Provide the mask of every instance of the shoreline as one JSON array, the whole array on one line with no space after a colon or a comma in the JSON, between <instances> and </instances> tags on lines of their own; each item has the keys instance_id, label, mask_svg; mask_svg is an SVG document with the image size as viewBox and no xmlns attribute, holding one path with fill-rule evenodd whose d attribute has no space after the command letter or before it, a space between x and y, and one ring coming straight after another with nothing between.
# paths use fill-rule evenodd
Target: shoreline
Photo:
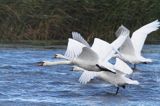
<instances>
[{"instance_id":1,"label":"shoreline","mask_svg":"<svg viewBox=\"0 0 160 106\"><path fill-rule=\"evenodd\" d=\"M52 49L63 49L67 47L67 42L69 41L65 40L22 40L18 41L0 41L0 48L37 48ZM145 45L159 45L160 43L160 41L147 41L146 40Z\"/></svg>"}]
</instances>

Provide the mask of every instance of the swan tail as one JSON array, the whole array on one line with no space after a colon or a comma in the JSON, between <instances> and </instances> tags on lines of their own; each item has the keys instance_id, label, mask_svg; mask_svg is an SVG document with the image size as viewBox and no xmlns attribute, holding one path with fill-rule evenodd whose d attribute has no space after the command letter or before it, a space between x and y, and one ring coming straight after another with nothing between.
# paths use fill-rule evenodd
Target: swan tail
<instances>
[{"instance_id":1,"label":"swan tail","mask_svg":"<svg viewBox=\"0 0 160 106\"><path fill-rule=\"evenodd\" d=\"M127 82L129 83L127 84L137 85L141 84L136 80L131 80Z\"/></svg>"}]
</instances>

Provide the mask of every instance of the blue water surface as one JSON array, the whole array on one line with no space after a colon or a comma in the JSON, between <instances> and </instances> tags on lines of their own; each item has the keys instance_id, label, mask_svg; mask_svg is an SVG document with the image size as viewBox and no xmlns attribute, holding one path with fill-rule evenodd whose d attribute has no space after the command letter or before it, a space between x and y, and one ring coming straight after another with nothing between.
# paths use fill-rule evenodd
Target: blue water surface
<instances>
[{"instance_id":1,"label":"blue water surface","mask_svg":"<svg viewBox=\"0 0 160 106\"><path fill-rule=\"evenodd\" d=\"M63 105L68 106L116 106L114 105L121 106L154 106L160 106L160 45L146 45L143 49L143 56L154 59L154 62L150 64L139 64L136 70L132 76L132 78L138 80L140 83L140 85L130 85L125 88L127 89L120 89L119 94L115 96L116 87L113 86L96 79L92 81L86 85L81 85L78 81L81 73L69 71L72 69L71 65L66 65L49 66L41 67L43 66L38 66L34 63L45 60L57 61L57 59L52 58L54 54L59 53L64 53L66 49L47 49L40 47L33 48L31 47L19 47L13 48L7 47L1 47L0 50L0 106L59 106Z\"/></svg>"}]
</instances>

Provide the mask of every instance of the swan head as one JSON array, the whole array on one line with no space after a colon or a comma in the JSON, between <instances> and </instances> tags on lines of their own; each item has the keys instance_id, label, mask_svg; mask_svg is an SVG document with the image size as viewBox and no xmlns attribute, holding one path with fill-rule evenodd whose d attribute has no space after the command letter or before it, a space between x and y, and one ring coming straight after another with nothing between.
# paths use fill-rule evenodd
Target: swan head
<instances>
[{"instance_id":1,"label":"swan head","mask_svg":"<svg viewBox=\"0 0 160 106\"><path fill-rule=\"evenodd\" d=\"M54 58L62 58L65 57L61 54L56 54L55 53Z\"/></svg>"},{"instance_id":2,"label":"swan head","mask_svg":"<svg viewBox=\"0 0 160 106\"><path fill-rule=\"evenodd\" d=\"M46 62L42 61L41 62L37 62L37 65L40 66L44 66L44 63Z\"/></svg>"}]
</instances>

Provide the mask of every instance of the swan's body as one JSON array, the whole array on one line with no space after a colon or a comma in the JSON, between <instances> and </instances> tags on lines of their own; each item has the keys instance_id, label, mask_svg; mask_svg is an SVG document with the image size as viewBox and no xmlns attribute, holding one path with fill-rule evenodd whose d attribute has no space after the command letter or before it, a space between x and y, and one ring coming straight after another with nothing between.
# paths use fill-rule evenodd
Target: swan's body
<instances>
[{"instance_id":1,"label":"swan's body","mask_svg":"<svg viewBox=\"0 0 160 106\"><path fill-rule=\"evenodd\" d=\"M118 93L119 87L125 87L125 85L131 84L138 85L139 83L138 81L134 80L132 80L126 77L126 73L126 72L130 72L128 73L127 74L132 74L133 71L128 71L131 70L128 66L129 70L127 70L126 65L124 62L117 58L116 60L116 64L114 66L116 67L113 69L120 69L125 71L122 71L116 70L116 73L115 73L104 71L97 72L85 70L85 69L75 66L74 66L73 70L78 70L83 72L80 78L79 77L79 81L83 84L87 84L86 83L90 82L90 80L95 78L96 77L97 77L105 81L106 82L111 84L117 87L116 95Z\"/></svg>"},{"instance_id":2,"label":"swan's body","mask_svg":"<svg viewBox=\"0 0 160 106\"><path fill-rule=\"evenodd\" d=\"M146 25L144 25L144 26L137 30L133 33L131 38L128 36L126 39L126 40L120 48L119 51L121 55L118 55L118 57L125 61L126 61L133 64L146 63L152 62L152 59L148 59L142 56L141 53L145 40L148 34L150 34L150 33L159 29L160 23L157 19L156 21L154 21ZM125 27L123 26L122 26L117 30L116 35L118 36L119 31L123 29Z\"/></svg>"}]
</instances>

